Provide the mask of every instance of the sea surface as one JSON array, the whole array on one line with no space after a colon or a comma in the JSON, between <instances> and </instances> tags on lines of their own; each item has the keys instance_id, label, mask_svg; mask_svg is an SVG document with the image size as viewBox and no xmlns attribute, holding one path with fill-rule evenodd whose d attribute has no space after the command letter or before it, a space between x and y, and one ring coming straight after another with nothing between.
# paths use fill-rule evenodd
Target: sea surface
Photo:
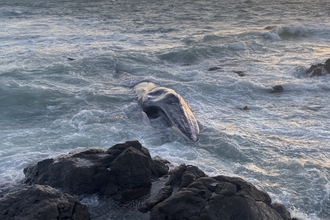
<instances>
[{"instance_id":1,"label":"sea surface","mask_svg":"<svg viewBox=\"0 0 330 220\"><path fill-rule=\"evenodd\" d=\"M23 168L44 159L95 146L106 148L128 140L139 140L154 156L158 155L177 165L182 163L197 165L209 175L227 175L241 177L270 194L273 201L282 203L298 219L327 220L330 216L330 75L310 78L305 72L312 64L323 63L330 57L330 1L284 0L243 0L239 1L217 0L169 0L165 1L147 0L88 0L0 0L0 194L19 186L24 179ZM142 80L148 80L176 90L191 106L200 126L201 131L199 141L195 143L184 139L165 126L149 126L144 122L132 86ZM135 211L135 204L129 204L125 211L108 198L93 195L80 198L92 210L92 219L142 219L146 217ZM283 85L283 93L271 93L272 86ZM207 69L216 66L222 68L211 72Z\"/></svg>"}]
</instances>

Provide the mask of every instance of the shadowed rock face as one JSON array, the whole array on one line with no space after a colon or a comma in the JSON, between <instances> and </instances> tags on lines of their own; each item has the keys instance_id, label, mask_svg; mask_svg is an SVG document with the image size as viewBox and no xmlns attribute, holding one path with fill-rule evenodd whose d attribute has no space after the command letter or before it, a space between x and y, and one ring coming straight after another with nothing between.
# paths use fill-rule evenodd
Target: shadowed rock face
<instances>
[{"instance_id":1,"label":"shadowed rock face","mask_svg":"<svg viewBox=\"0 0 330 220\"><path fill-rule=\"evenodd\" d=\"M140 197L148 193L151 185L151 181L166 174L169 170L164 161L157 159L153 160L150 155L148 150L142 146L138 141L129 141L122 144L117 144L107 150L100 148L90 148L86 150L60 156L54 159L47 159L39 162L24 169L26 177L26 183L31 184L42 184L60 188L69 193L78 194L89 194L98 193L106 195L110 195L119 200L126 201Z\"/></svg>"},{"instance_id":2,"label":"shadowed rock face","mask_svg":"<svg viewBox=\"0 0 330 220\"><path fill-rule=\"evenodd\" d=\"M82 205L77 198L61 192L48 186L33 185L31 186L27 186L19 190L5 195L5 196L0 198L0 219L5 220L9 220L13 219L17 220L34 219L41 219L54 220L61 219L82 220L86 220L90 219L90 215L86 207L87 206Z\"/></svg>"},{"instance_id":3,"label":"shadowed rock face","mask_svg":"<svg viewBox=\"0 0 330 220\"><path fill-rule=\"evenodd\" d=\"M268 194L259 190L251 184L240 178L234 177L219 176L213 177L208 177L200 170L196 167L192 166L181 165L170 172L170 179L166 185L155 198L148 200L145 204L140 207L140 211L145 212L151 209L150 219L154 220L169 219L185 219L216 220L220 219L227 220L243 220L284 219L291 219L290 214L283 205L272 203ZM178 191L172 194L173 188L179 187Z\"/></svg>"},{"instance_id":4,"label":"shadowed rock face","mask_svg":"<svg viewBox=\"0 0 330 220\"><path fill-rule=\"evenodd\" d=\"M223 176L208 177L202 170L195 166L183 164L174 168L168 173L167 161L157 157L152 160L148 150L137 141L129 141L122 144L117 144L107 150L100 148L92 148L51 159L47 159L24 169L27 183L31 184L38 183L60 188L67 192L79 194L99 193L105 195L109 195L122 202L127 202L142 197L150 192L151 182L166 174L170 175L165 185L159 192L157 196L148 200L138 208L140 212L150 212L150 220L176 219L203 220L223 219L228 220L262 220L266 219L287 220L291 219L290 214L281 204L272 203L271 199L267 193L259 190L254 186L240 178ZM83 206L64 193L64 197L75 204L73 207L67 204L62 205L53 205L48 199L58 198L47 192L55 189L46 186L28 186L37 188L28 188L23 190L32 191L27 194L7 195L0 199L0 219L14 219L7 216L20 215L17 210L23 210L25 214L30 208L29 203L41 205L39 201L43 200L45 210L41 209L38 213L46 213L44 218L31 217L31 219L62 219L56 216L65 216L72 215L71 219L84 219L85 215L79 213L84 213ZM12 197L19 198L27 198L27 203L18 203L21 201L11 200ZM8 200L12 202L2 203L3 199ZM60 194L60 198L63 194L55 190L55 194ZM45 188L42 192L36 191L40 188ZM62 199L55 199L61 203ZM79 208L83 211L74 211Z\"/></svg>"}]
</instances>

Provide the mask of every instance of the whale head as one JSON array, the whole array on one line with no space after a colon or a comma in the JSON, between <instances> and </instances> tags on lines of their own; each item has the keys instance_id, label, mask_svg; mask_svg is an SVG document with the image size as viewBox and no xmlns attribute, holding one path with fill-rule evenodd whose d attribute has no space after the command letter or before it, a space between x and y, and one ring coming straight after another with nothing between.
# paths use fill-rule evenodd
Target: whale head
<instances>
[{"instance_id":1,"label":"whale head","mask_svg":"<svg viewBox=\"0 0 330 220\"><path fill-rule=\"evenodd\" d=\"M167 117L168 124L174 131L187 139L195 142L198 141L199 135L200 130L199 129L198 123L190 107L186 101L177 93L172 89L160 86L150 82L144 82L137 85L134 90L138 97L138 101L142 108L145 113L150 116L152 113L159 112Z\"/></svg>"}]
</instances>

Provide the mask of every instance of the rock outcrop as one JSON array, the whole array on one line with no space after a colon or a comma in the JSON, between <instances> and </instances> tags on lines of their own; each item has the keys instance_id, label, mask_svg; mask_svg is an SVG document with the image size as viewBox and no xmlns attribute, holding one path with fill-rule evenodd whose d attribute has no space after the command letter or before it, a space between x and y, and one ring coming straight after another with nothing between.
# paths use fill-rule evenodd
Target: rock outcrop
<instances>
[{"instance_id":1,"label":"rock outcrop","mask_svg":"<svg viewBox=\"0 0 330 220\"><path fill-rule=\"evenodd\" d=\"M261 220L266 219L287 220L291 219L290 214L283 205L272 203L268 194L259 190L251 184L240 178L234 177L219 176L213 177L207 177L198 167L181 165L172 172L168 182L158 195L141 206L139 210L145 212L150 210L150 220L172 219L208 220L215 220L219 219L228 220ZM172 194L173 188L178 187L178 191Z\"/></svg>"},{"instance_id":2,"label":"rock outcrop","mask_svg":"<svg viewBox=\"0 0 330 220\"><path fill-rule=\"evenodd\" d=\"M86 207L87 206L82 205L77 198L61 192L60 191L48 186L36 185L30 185L32 186L27 186L14 192L6 194L6 195L0 198L0 219L5 220L10 220L14 219L17 220L36 219L58 220L62 219L81 220L86 220L90 219L90 215Z\"/></svg>"},{"instance_id":3,"label":"rock outcrop","mask_svg":"<svg viewBox=\"0 0 330 220\"><path fill-rule=\"evenodd\" d=\"M163 201L172 195L173 189L174 188L178 189L179 188L185 187L187 186L197 179L201 177L206 177L206 174L197 167L195 166L182 164L182 165L176 167L172 170L169 172L170 176L167 182L165 187L160 190L156 197L146 201L145 204L144 204L139 207L139 211L144 212L150 211L154 206Z\"/></svg>"},{"instance_id":4,"label":"rock outcrop","mask_svg":"<svg viewBox=\"0 0 330 220\"><path fill-rule=\"evenodd\" d=\"M57 187L66 192L77 194L86 194L97 193L110 196L122 202L128 202L146 195L150 193L151 182L169 173L167 181L164 186L155 197L148 200L137 209L145 213L150 211L150 220L176 219L203 220L223 219L228 220L257 220L266 219L287 220L291 219L290 214L281 204L273 203L267 193L257 189L256 187L240 178L221 176L209 177L201 170L195 166L183 164L174 168L168 173L167 161L157 157L152 159L148 150L137 141L129 141L122 144L117 144L107 150L99 148L92 148L51 159L41 161L24 169L27 184L41 184ZM25 210L26 205L18 203L11 208L8 206L0 208L2 215L19 215L18 210ZM55 214L49 217L49 219L62 215L57 213L73 213L73 217L77 215L76 208L82 206L77 204L72 208L66 205L55 206L64 208L57 208ZM39 196L37 199L31 200L32 204L39 201ZM54 198L46 193L44 197ZM40 213L49 212L41 210L35 213ZM39 195L32 189L31 193ZM35 219L44 219L37 216ZM52 190L48 186L43 187ZM23 198L30 195L22 195Z\"/></svg>"},{"instance_id":5,"label":"rock outcrop","mask_svg":"<svg viewBox=\"0 0 330 220\"><path fill-rule=\"evenodd\" d=\"M138 141L129 141L122 144L117 144L107 150L100 148L90 148L86 150L60 156L54 159L47 159L39 162L24 169L26 177L26 183L31 184L37 184L48 185L53 187L57 187L68 193L77 194L88 194L99 193L105 195L110 195L114 198L123 202L138 198L149 193L150 186L152 181L168 173L168 167L164 164L167 162L157 158L153 160L150 155L148 150L142 146Z\"/></svg>"},{"instance_id":6,"label":"rock outcrop","mask_svg":"<svg viewBox=\"0 0 330 220\"><path fill-rule=\"evenodd\" d=\"M324 63L325 64L321 63L314 65L312 65L306 72L306 74L310 75L310 77L318 76L322 76L328 74L330 74L330 59L329 59Z\"/></svg>"}]
</instances>

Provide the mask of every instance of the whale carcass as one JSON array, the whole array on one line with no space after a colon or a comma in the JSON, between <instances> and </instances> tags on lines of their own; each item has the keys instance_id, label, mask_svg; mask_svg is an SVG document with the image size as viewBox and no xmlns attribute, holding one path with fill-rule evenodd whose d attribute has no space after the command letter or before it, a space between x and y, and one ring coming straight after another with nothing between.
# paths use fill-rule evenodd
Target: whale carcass
<instances>
[{"instance_id":1,"label":"whale carcass","mask_svg":"<svg viewBox=\"0 0 330 220\"><path fill-rule=\"evenodd\" d=\"M198 123L189 105L175 90L161 86L151 82L141 82L134 87L134 91L138 98L138 104L142 107L143 113L150 118L151 117L163 116L166 117L169 126L171 127L177 132L187 139L195 142L198 141L199 135L200 130L199 129Z\"/></svg>"}]
</instances>

